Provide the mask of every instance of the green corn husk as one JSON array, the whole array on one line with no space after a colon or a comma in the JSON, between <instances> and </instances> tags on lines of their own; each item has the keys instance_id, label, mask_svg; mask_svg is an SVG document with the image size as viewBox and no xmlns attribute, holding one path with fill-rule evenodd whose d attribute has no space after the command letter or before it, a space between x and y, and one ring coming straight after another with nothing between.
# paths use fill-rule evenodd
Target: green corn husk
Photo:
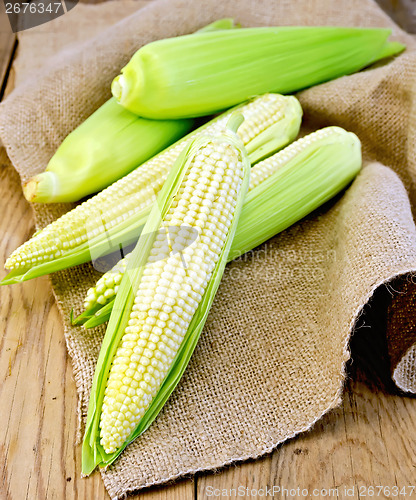
<instances>
[{"instance_id":1,"label":"green corn husk","mask_svg":"<svg viewBox=\"0 0 416 500\"><path fill-rule=\"evenodd\" d=\"M351 183L361 169L362 162L360 141L356 135L339 127L327 127L302 138L283 150L281 157L292 152L292 157L277 168L275 173L260 183L247 194L236 234L228 258L231 261L256 247L292 225L331 199Z\"/></svg>"},{"instance_id":2,"label":"green corn husk","mask_svg":"<svg viewBox=\"0 0 416 500\"><path fill-rule=\"evenodd\" d=\"M236 24L234 19L232 18L223 18L207 25L197 31L196 33L201 33L215 31L231 29L241 28L241 24Z\"/></svg>"},{"instance_id":3,"label":"green corn husk","mask_svg":"<svg viewBox=\"0 0 416 500\"><path fill-rule=\"evenodd\" d=\"M256 247L290 226L332 198L348 185L359 172L361 165L361 153L360 142L354 134L337 127L327 127L311 134L293 143L270 158L252 167L252 179L228 258L231 261ZM124 273L119 262L112 270L108 271L99 282L106 282L108 277L108 300L102 304L93 300L84 312L73 321L74 325L84 324L84 328L93 328L107 321L111 313L117 289L114 289ZM270 174L254 187L254 175L266 165L271 165ZM91 288L91 296L103 297L103 291L97 292ZM130 254L124 259L124 266L127 266Z\"/></svg>"},{"instance_id":4,"label":"green corn husk","mask_svg":"<svg viewBox=\"0 0 416 500\"><path fill-rule=\"evenodd\" d=\"M27 201L40 203L74 202L92 193L98 192L123 176L189 132L195 122L191 120L151 120L139 117L125 109L112 98L103 105L78 127L66 137L48 164L46 170L27 181L22 188Z\"/></svg>"},{"instance_id":5,"label":"green corn husk","mask_svg":"<svg viewBox=\"0 0 416 500\"><path fill-rule=\"evenodd\" d=\"M183 150L171 171L153 207L140 238L135 248L127 271L122 280L115 304L99 355L90 396L86 428L82 450L82 472L87 475L91 473L97 465L104 466L111 464L128 445L149 427L178 383L192 355L222 277L231 243L235 232L249 182L250 163L240 140L231 131L235 131L240 122L241 115L236 115L229 121L230 132L219 138L214 139L232 144L241 154L245 173L234 213L234 217L228 232L226 239L207 286L173 362L158 392L132 434L116 452L107 454L100 442L100 432L99 427L105 388L111 365L121 338L128 323L130 313L143 273L143 267L147 260L157 232L178 191L186 171L192 159L202 147L213 140L212 136L199 136Z\"/></svg>"},{"instance_id":6,"label":"green corn husk","mask_svg":"<svg viewBox=\"0 0 416 500\"><path fill-rule=\"evenodd\" d=\"M74 202L101 190L125 175L188 133L194 124L194 120L148 120L130 112L121 106L112 98L103 105L66 137L49 162L44 172L37 175L24 184L23 191L27 201L41 203ZM233 19L219 19L195 33L202 33L236 28Z\"/></svg>"},{"instance_id":7,"label":"green corn husk","mask_svg":"<svg viewBox=\"0 0 416 500\"><path fill-rule=\"evenodd\" d=\"M375 56L373 60L369 61L368 65L372 64L376 62L384 59L393 57L399 54L405 49L404 45L398 42L387 42L381 51Z\"/></svg>"},{"instance_id":8,"label":"green corn husk","mask_svg":"<svg viewBox=\"0 0 416 500\"><path fill-rule=\"evenodd\" d=\"M386 41L392 30L372 28L305 27L272 27L268 28L251 28L202 34L198 37L184 36L152 42L137 51L112 84L112 93L121 105L133 112L149 118L163 119L201 116L222 110L255 95L267 92L289 93L345 75L353 73L381 58L395 54L403 50L404 46L396 42L392 44Z\"/></svg>"},{"instance_id":9,"label":"green corn husk","mask_svg":"<svg viewBox=\"0 0 416 500\"><path fill-rule=\"evenodd\" d=\"M220 125L232 114L232 110L219 116L193 132L109 187L35 234L30 240L15 250L6 262L6 268L11 269L10 273L1 281L0 285L5 285L18 283L96 259L113 252L136 241L147 219L156 191L146 199L146 206L138 206L135 196L142 191L147 192L147 184L141 185L151 177L156 179L160 188L173 162L170 152L175 151L174 159L179 153L178 147L184 147L187 141L206 130L212 131ZM246 114L244 123L238 134L245 134L244 142L248 151L251 162L269 155L285 146L295 138L299 130L302 113L300 105L295 97L269 94L254 99L235 108ZM86 231L88 240L76 242L75 246L66 249L61 245L62 239L69 238L75 242L76 231L81 229ZM123 220L107 228L103 221L113 220L113 212L123 212ZM272 110L273 119L271 124L263 120L260 130L257 123L267 110ZM34 262L14 268L10 261L17 258L23 259L26 263L32 257ZM162 161L164 165L163 177L160 170L154 171L155 164ZM138 209L132 213L130 199ZM257 130L253 137L252 128ZM55 240L62 246L56 247ZM33 256L33 248L38 255ZM130 208L125 209L126 203Z\"/></svg>"}]
</instances>

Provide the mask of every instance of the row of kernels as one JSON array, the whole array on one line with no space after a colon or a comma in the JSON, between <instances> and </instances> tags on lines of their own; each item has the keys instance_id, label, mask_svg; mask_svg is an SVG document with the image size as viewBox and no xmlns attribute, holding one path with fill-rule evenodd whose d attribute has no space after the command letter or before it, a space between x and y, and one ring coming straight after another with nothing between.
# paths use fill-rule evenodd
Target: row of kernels
<instances>
[{"instance_id":1,"label":"row of kernels","mask_svg":"<svg viewBox=\"0 0 416 500\"><path fill-rule=\"evenodd\" d=\"M244 109L243 113L245 120L239 128L237 133L245 145L247 144L270 126L276 123L284 117L285 99L283 96L273 94L269 94L248 104Z\"/></svg>"},{"instance_id":2,"label":"row of kernels","mask_svg":"<svg viewBox=\"0 0 416 500\"><path fill-rule=\"evenodd\" d=\"M337 133L337 129L332 127L328 127L323 129L318 130L299 139L277 153L253 166L251 171L249 191L253 189L284 166L302 151L312 144L313 142L318 141L335 133Z\"/></svg>"}]
</instances>

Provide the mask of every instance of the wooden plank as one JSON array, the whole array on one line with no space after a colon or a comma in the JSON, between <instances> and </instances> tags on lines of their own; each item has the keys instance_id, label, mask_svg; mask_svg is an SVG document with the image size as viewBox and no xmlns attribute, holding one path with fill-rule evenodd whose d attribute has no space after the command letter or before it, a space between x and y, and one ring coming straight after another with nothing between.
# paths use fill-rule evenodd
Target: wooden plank
<instances>
[{"instance_id":1,"label":"wooden plank","mask_svg":"<svg viewBox=\"0 0 416 500\"><path fill-rule=\"evenodd\" d=\"M174 483L174 484L144 490L136 496L128 496L129 500L192 500L196 500L194 479L184 479Z\"/></svg>"},{"instance_id":2,"label":"wooden plank","mask_svg":"<svg viewBox=\"0 0 416 500\"><path fill-rule=\"evenodd\" d=\"M3 94L8 72L12 58L13 53L17 42L16 35L12 31L5 10L4 2L0 2L0 101Z\"/></svg>"},{"instance_id":3,"label":"wooden plank","mask_svg":"<svg viewBox=\"0 0 416 500\"><path fill-rule=\"evenodd\" d=\"M1 287L0 292L0 320L2 333L0 355L0 365L2 410L0 414L0 432L2 479L0 483L0 498L62 498L64 491L67 498L76 498L74 493L86 490L86 484L74 480L79 474L80 463L77 450L74 446L76 422L76 397L71 367L67 356L61 323L47 277L15 287ZM31 210L22 196L19 179L12 167L8 165L0 169L0 211L3 215L0 222L1 245L0 250L2 264L10 251L30 236L33 229ZM101 481L97 475L89 486L90 490L104 493Z\"/></svg>"}]
</instances>

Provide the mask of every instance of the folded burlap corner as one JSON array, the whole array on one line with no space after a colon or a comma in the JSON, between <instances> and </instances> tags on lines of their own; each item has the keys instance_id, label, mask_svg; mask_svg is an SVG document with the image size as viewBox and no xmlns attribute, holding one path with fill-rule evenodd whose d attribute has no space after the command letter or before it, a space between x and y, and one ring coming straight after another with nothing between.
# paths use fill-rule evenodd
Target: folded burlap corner
<instances>
[{"instance_id":1,"label":"folded burlap corner","mask_svg":"<svg viewBox=\"0 0 416 500\"><path fill-rule=\"evenodd\" d=\"M121 498L129 492L198 471L217 468L234 461L261 456L285 440L310 427L317 419L340 402L349 352L348 342L359 315L378 287L400 276L389 310L387 330L392 376L399 388L416 393L416 321L412 312L416 289L411 279L416 267L416 230L412 213L416 208L415 82L416 68L416 42L393 24L371 0L272 1L260 0L209 0L189 2L182 0L162 0L150 3L84 45L68 46L36 75L31 74L0 106L0 135L12 163L23 179L43 170L62 139L108 98L110 82L137 48L151 40L190 32L220 17L233 17L244 26L286 24L311 25L392 26L395 38L408 44L407 52L386 64L299 93L308 129L334 124L355 132L362 141L366 166L348 190L318 211L249 254L228 265L201 339L182 381L151 428L128 448L114 464L101 474L112 498ZM53 289L63 317L67 345L72 361L78 391L81 428L85 420L90 386L104 328L86 332L69 324L69 310L81 311L84 293L98 275L89 264L52 275ZM110 25L116 12L119 17L124 5L130 14L137 6L121 1L96 7L77 6L69 14L48 24L48 36L70 38L73 43L85 36L85 26L97 22L97 12L106 12L100 19L101 26ZM34 206L38 228L61 215L70 205ZM17 68L24 69L23 61L30 59L30 31L22 34ZM82 18L83 35L76 27Z\"/></svg>"}]
</instances>

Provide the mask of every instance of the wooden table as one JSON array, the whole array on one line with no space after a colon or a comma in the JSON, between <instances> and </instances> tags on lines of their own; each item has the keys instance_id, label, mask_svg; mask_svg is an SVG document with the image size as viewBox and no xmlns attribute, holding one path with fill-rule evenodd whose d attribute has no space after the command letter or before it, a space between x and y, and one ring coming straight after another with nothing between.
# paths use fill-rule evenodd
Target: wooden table
<instances>
[{"instance_id":1,"label":"wooden table","mask_svg":"<svg viewBox=\"0 0 416 500\"><path fill-rule=\"evenodd\" d=\"M276 486L288 490L279 494L275 490L275 498L305 498L296 488L309 490L307 498L360 498L371 492L364 488L377 485L391 487L392 496L384 489L377 498L408 498L416 481L416 402L414 398L398 394L385 376L387 369L382 320L374 328L364 327L370 321L368 314L352 342L352 362L349 367L343 404L316 423L312 430L286 442L266 457L225 468L216 473L202 473L168 486L151 489L134 497L148 500L203 499L218 496L223 489L242 488L257 489ZM70 360L66 351L62 325L47 276L23 284L0 288L0 454L1 466L0 499L55 499L109 499L98 472L86 479L81 478L80 446L75 446L76 422L76 392ZM0 166L0 260L2 264L10 252L30 236L34 229L30 207L22 196L18 176L11 167ZM13 85L13 58L17 42L5 18L0 16L0 77L1 95L9 93ZM394 494L393 486L406 489L407 496ZM382 290L377 292L383 301L388 292ZM254 493L245 497L256 498ZM416 488L412 496L416 498Z\"/></svg>"}]
</instances>

